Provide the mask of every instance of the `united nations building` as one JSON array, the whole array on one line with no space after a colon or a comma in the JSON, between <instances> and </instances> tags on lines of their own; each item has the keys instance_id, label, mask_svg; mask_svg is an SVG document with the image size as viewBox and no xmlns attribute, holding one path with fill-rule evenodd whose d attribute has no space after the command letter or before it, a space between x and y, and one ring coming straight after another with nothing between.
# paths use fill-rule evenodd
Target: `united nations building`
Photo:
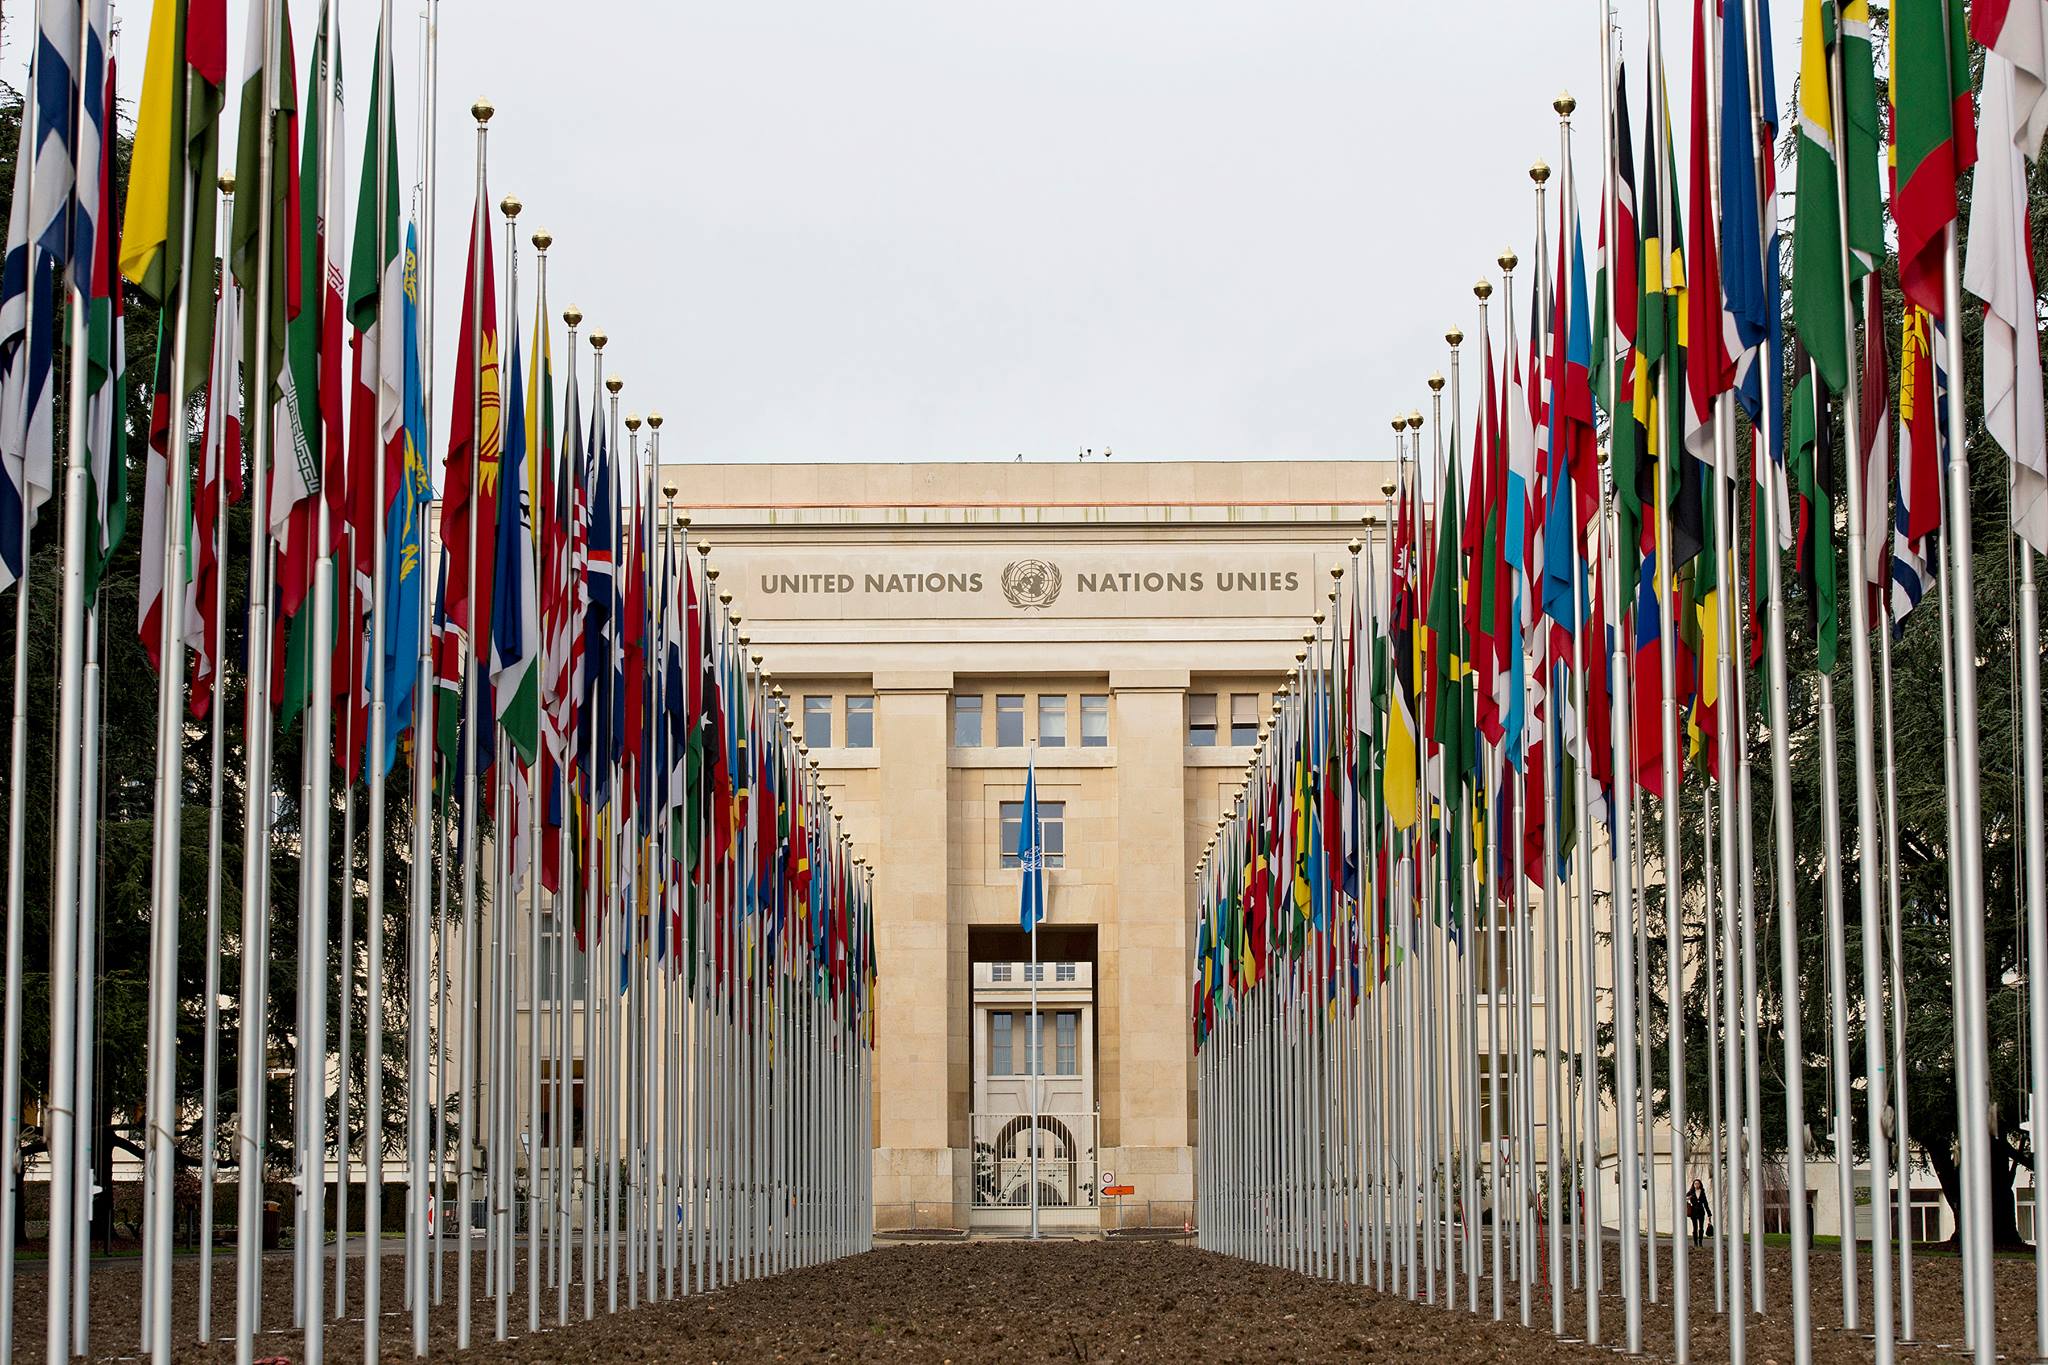
<instances>
[{"instance_id":1,"label":"united nations building","mask_svg":"<svg viewBox=\"0 0 2048 1365\"><path fill-rule=\"evenodd\" d=\"M1092 1229L1143 1220L1179 1225L1192 1216L1194 1087L1189 1030L1194 866L1219 815L1234 796L1274 693L1365 517L1378 519L1392 466L1381 462L1229 463L716 465L674 470L712 564L821 771L857 851L876 868L878 986L874 1172L877 1226L1017 1227L1027 1215L1034 1145L1043 1226ZM1035 982L1028 936L1020 930L1017 849L1027 764L1034 763L1050 888ZM1029 1092L1033 1046L1041 1079L1036 1127Z\"/></svg>"}]
</instances>

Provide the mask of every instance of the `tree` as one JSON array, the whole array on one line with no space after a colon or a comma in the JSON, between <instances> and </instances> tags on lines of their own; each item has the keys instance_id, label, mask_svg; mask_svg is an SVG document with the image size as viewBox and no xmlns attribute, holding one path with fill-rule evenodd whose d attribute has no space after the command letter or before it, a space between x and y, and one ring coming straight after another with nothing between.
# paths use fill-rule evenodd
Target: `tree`
<instances>
[{"instance_id":1,"label":"tree","mask_svg":"<svg viewBox=\"0 0 2048 1365\"><path fill-rule=\"evenodd\" d=\"M129 529L106 575L94 624L103 668L96 973L94 1147L103 1190L111 1191L111 1154L116 1145L141 1154L146 1086L157 681L137 634L141 525L158 309L132 289L127 297ZM250 513L246 503L226 510L229 544L221 650L226 666L213 713L227 726L222 777L223 866L220 880L220 1135L232 1132L240 1025L237 992L242 936L240 837L247 794L242 781ZM197 1165L205 1137L200 1129L211 785L210 724L185 719L178 969L178 1162ZM361 822L349 875L357 909L353 938L344 946L340 914L331 916L327 961L335 972L345 946L355 964L356 992L345 1015L355 1038L349 1082L355 1119L371 1064L396 1077L405 1070L410 784L391 782L385 865L385 1054L374 1062L363 1054L368 1002L364 987L367 884ZM56 812L54 727L29 721L25 753L23 1091L25 1112L39 1113L49 1092L49 921ZM271 923L267 1032L269 1053L289 1062L296 1048L299 888L301 728L274 736L274 827L269 853ZM57 708L57 592L62 570L62 488L43 512L32 544L27 635L19 637L13 598L0 611L0 658L25 650L29 716L53 715ZM267 1086L270 1174L288 1174L295 1159L289 1084ZM0 221L11 203L22 110L19 92L0 84ZM124 202L133 124L115 136L117 202ZM407 1114L403 1104L387 1105L386 1151L403 1151ZM330 903L339 906L344 887L338 851L327 870ZM0 671L0 705L13 713L12 668ZM343 826L339 786L330 794L337 850ZM24 1124L24 1158L40 1149L40 1134ZM96 1215L101 1236L110 1234L110 1193ZM59 345L55 384L62 395L68 357ZM329 1051L337 1045L342 1011L330 1011ZM55 404L60 459L67 407ZM182 414L196 448L198 412ZM234 1159L232 1143L220 1141L219 1158ZM7 769L0 765L0 799L6 796Z\"/></svg>"},{"instance_id":2,"label":"tree","mask_svg":"<svg viewBox=\"0 0 2048 1365\"><path fill-rule=\"evenodd\" d=\"M2028 1108L2020 853L2021 813L2015 701L2018 690L2016 548L2010 529L2007 458L1982 427L1982 314L1967 302L1963 316L1965 432L1971 464L1986 955L1985 1008L1989 1035L1991 1232L1997 1246L2021 1246L2012 1187L2015 1167L2032 1160L2032 1139L2021 1126ZM1935 1174L1952 1209L1962 1210L1954 1022L1965 1003L1953 998L1949 879L1951 790L1945 759L1939 606L1931 593L1894 641L1895 740L1901 919L1900 967L1906 984L1908 1121L1913 1150ZM1805 1110L1815 1155L1835 1155L1829 1049L1821 744L1813 639L1796 596L1786 623L1791 679L1788 709L1799 936L1798 979L1792 993L1801 1011ZM1786 1157L1782 1025L1786 989L1779 970L1766 679L1761 669L1748 677L1750 728L1745 740L1752 769L1763 1114L1751 1118L1765 1153ZM1838 850L1844 912L1853 1118L1850 1160L1867 1159L1867 1091L1862 1044L1862 941L1855 839L1852 709L1846 659L1837 672L1836 741L1845 809ZM1686 1008L1689 1126L1704 1135L1707 1067L1720 1061L1708 1042L1704 971L1703 825L1695 786L1684 807ZM2029 185L2034 260L2048 260L2048 165L2036 164ZM1651 976L1655 1104L1666 1107L1662 967ZM1894 329L1903 309L1894 258L1882 263L1886 318ZM1889 393L1896 397L1898 346L1891 336ZM1859 576L1843 568L1841 591L1860 590ZM1737 530L1746 546L1751 529L1745 507ZM1966 237L1969 205L1965 186L1960 235ZM1837 421L1835 450L1850 450Z\"/></svg>"}]
</instances>

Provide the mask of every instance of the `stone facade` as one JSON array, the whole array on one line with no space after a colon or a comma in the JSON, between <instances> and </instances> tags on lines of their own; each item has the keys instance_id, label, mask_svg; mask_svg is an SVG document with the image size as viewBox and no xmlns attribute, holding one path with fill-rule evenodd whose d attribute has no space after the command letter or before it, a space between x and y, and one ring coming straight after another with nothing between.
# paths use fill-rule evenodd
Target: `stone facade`
<instances>
[{"instance_id":1,"label":"stone facade","mask_svg":"<svg viewBox=\"0 0 2048 1365\"><path fill-rule=\"evenodd\" d=\"M966 1223L970 1196L974 962L1021 960L1016 871L1001 868L1000 803L1019 800L1043 704L1065 743L1036 747L1039 800L1064 802L1065 865L1051 872L1047 926L1069 956L1092 962L1095 1099L1100 1113L1100 1162L1161 1215L1178 1222L1192 1202L1194 1093L1189 1030L1194 865L1251 752L1230 742L1230 704L1262 714L1363 518L1380 516L1390 465L1369 462L1074 464L749 465L673 466L664 471L754 643L800 719L809 698L824 779L859 853L876 867L879 980L875 1119L877 1219L887 1224ZM1190 732L1190 698L1218 698L1214 744ZM958 730L960 698L979 698L979 735ZM1022 710L1021 744L998 732L1012 711Z\"/></svg>"}]
</instances>

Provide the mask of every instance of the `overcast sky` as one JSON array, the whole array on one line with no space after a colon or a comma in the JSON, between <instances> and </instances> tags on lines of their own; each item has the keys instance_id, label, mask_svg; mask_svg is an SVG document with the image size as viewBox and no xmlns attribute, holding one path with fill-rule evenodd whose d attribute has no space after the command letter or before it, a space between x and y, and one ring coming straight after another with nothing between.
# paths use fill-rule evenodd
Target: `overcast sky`
<instances>
[{"instance_id":1,"label":"overcast sky","mask_svg":"<svg viewBox=\"0 0 2048 1365\"><path fill-rule=\"evenodd\" d=\"M449 373L474 179L473 98L491 98L490 198L515 191L527 205L522 227L553 230L553 311L572 301L609 334L626 406L665 413L664 456L705 461L1071 459L1085 446L1133 459L1383 456L1392 412L1426 404L1425 376L1448 363L1441 335L1452 322L1477 330L1471 284L1506 244L1530 256L1535 216L1527 166L1559 157L1552 97L1567 88L1582 100L1577 141L1588 225L1598 210L1599 6L1589 0L862 0L445 0L439 5L438 370ZM377 6L343 0L351 157L361 148ZM415 180L420 0L397 4L402 159ZM1691 4L1663 0L1673 104L1684 119ZM148 4L115 0L125 22L123 92L137 92ZM1643 80L1647 0L1621 0L1631 80ZM1781 89L1789 93L1796 6L1776 13ZM231 0L230 79L243 68L244 0ZM318 0L290 0L302 55L310 46ZM19 20L6 31L5 66L18 84L27 44Z\"/></svg>"}]
</instances>

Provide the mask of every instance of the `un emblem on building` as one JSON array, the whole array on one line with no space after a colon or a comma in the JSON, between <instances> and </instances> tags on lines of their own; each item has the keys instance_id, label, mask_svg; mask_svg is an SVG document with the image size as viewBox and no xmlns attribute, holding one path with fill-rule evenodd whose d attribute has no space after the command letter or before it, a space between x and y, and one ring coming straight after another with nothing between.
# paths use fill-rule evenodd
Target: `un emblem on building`
<instances>
[{"instance_id":1,"label":"un emblem on building","mask_svg":"<svg viewBox=\"0 0 2048 1365\"><path fill-rule=\"evenodd\" d=\"M1056 601L1062 586L1062 575L1056 566L1047 561L1031 558L1011 562L1003 569L1001 582L1004 595L1013 606L1022 609L1041 609L1049 607Z\"/></svg>"}]
</instances>

